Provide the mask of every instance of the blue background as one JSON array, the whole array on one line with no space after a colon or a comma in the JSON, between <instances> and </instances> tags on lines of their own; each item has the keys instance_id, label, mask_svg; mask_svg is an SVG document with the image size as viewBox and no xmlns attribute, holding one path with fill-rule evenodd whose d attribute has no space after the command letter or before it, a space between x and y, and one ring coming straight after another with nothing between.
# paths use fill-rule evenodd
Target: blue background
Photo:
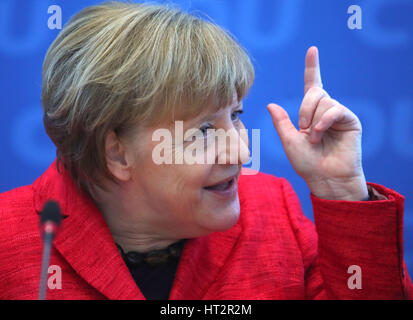
<instances>
[{"instance_id":1,"label":"blue background","mask_svg":"<svg viewBox=\"0 0 413 320\"><path fill-rule=\"evenodd\" d=\"M275 102L285 107L296 125L299 107L303 96L304 57L307 48L314 44L319 47L322 76L325 88L332 96L357 114L363 125L363 163L367 180L381 184L396 190L405 196L405 258L411 275L413 271L413 190L410 184L413 179L413 77L413 0L373 0L339 1L317 0L182 0L174 2L186 10L200 10L234 34L247 49L253 58L256 71L256 81L245 103L244 120L247 128L261 128L261 171L285 177L290 181L300 197L304 212L312 219L312 210L308 189L302 179L295 174L284 153L265 106L270 102ZM60 5L63 13L63 23L67 22L69 17L84 7L101 2L89 0L0 0L0 152L0 192L31 183L45 170L54 159L55 151L43 128L40 102L42 62L48 47L60 30L50 30L46 24L50 16L47 12L49 5ZM354 3L362 8L362 30L350 30L347 25L348 15L347 10Z\"/></svg>"}]
</instances>

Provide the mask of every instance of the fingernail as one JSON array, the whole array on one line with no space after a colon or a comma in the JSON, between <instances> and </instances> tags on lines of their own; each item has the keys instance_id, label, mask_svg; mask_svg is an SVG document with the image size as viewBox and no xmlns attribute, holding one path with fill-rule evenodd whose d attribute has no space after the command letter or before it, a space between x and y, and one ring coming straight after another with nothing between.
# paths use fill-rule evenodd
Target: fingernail
<instances>
[{"instance_id":1,"label":"fingernail","mask_svg":"<svg viewBox=\"0 0 413 320\"><path fill-rule=\"evenodd\" d=\"M300 122L300 127L305 128L307 127L307 122L305 118L301 118L299 122Z\"/></svg>"}]
</instances>

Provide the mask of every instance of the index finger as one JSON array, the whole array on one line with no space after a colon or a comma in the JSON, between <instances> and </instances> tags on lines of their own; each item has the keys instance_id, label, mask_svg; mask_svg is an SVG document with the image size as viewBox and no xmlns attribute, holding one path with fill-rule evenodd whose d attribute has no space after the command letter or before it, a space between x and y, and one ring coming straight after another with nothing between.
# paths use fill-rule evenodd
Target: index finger
<instances>
[{"instance_id":1,"label":"index finger","mask_svg":"<svg viewBox=\"0 0 413 320\"><path fill-rule=\"evenodd\" d=\"M322 88L323 87L321 79L318 48L313 46L308 49L305 60L304 86L304 94L306 94L308 90L312 87L318 87Z\"/></svg>"}]
</instances>

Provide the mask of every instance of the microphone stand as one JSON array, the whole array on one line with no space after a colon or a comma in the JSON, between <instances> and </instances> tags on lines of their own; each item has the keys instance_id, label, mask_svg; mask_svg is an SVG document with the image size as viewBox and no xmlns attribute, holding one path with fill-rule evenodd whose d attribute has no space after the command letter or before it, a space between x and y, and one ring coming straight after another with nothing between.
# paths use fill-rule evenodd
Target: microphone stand
<instances>
[{"instance_id":1,"label":"microphone stand","mask_svg":"<svg viewBox=\"0 0 413 320\"><path fill-rule=\"evenodd\" d=\"M39 289L38 298L40 300L45 300L46 296L47 286L46 288L48 270L53 239L56 233L61 221L62 215L58 203L54 201L48 201L44 206L41 215L40 220L41 232L43 243L43 252L41 269Z\"/></svg>"},{"instance_id":2,"label":"microphone stand","mask_svg":"<svg viewBox=\"0 0 413 320\"><path fill-rule=\"evenodd\" d=\"M52 245L53 233L45 233L43 237L44 246L43 253L41 269L41 275L40 282L38 299L41 300L46 300L46 291L47 277L50 258L51 249Z\"/></svg>"}]
</instances>

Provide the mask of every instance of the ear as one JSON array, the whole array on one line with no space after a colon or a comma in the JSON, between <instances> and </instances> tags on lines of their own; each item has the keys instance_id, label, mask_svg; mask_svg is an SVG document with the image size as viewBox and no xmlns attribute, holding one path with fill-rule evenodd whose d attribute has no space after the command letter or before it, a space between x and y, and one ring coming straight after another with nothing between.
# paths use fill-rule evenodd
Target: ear
<instances>
[{"instance_id":1,"label":"ear","mask_svg":"<svg viewBox=\"0 0 413 320\"><path fill-rule=\"evenodd\" d=\"M131 179L134 160L133 156L126 147L120 140L113 130L107 134L105 141L106 162L109 170L113 175L115 177L121 181L127 181Z\"/></svg>"}]
</instances>

